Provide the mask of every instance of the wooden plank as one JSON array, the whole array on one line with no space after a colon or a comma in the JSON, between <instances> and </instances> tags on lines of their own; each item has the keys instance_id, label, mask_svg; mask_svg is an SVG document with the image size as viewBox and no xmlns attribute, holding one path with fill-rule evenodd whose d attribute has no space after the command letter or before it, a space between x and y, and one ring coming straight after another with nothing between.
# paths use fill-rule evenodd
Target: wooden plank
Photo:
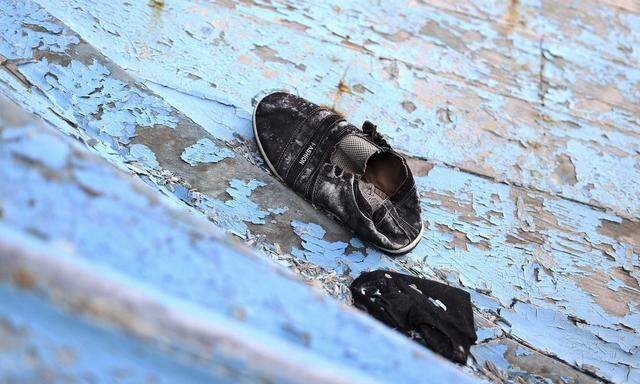
<instances>
[{"instance_id":1,"label":"wooden plank","mask_svg":"<svg viewBox=\"0 0 640 384\"><path fill-rule=\"evenodd\" d=\"M545 106L614 127L623 127L638 133L638 110L640 53L632 48L640 44L640 34L635 26L640 22L640 16L599 2L510 1L492 2L457 2L437 1L429 4L445 10L462 13L467 17L485 19L497 34L497 38L486 38L487 43L494 42L496 47L507 46L511 42L516 50L504 52L513 57L516 63L509 65L515 72L516 81L523 79L522 87L535 83L535 74L539 73L538 90L539 101ZM520 58L523 50L534 56L530 62ZM536 46L538 46L539 66L534 65ZM528 63L526 68L517 68L523 62ZM523 72L529 72L529 78L525 80ZM514 96L520 94L513 89Z\"/></svg>"},{"instance_id":2,"label":"wooden plank","mask_svg":"<svg viewBox=\"0 0 640 384\"><path fill-rule=\"evenodd\" d=\"M556 2L543 0L539 2L523 0L513 1L509 0L495 1L466 1L450 2L443 0L420 2L426 6L432 6L444 10L492 22L507 34L517 30L533 37L545 37L572 45L577 45L588 49L597 56L607 60L635 67L640 63L638 53L630 48L637 44L639 37L637 29L633 28L636 23L640 7L636 6L625 8L602 1L590 1Z\"/></svg>"},{"instance_id":3,"label":"wooden plank","mask_svg":"<svg viewBox=\"0 0 640 384\"><path fill-rule=\"evenodd\" d=\"M238 375L230 370L218 375L206 372L213 369L202 368L173 359L128 334L89 322L65 312L34 295L32 291L23 291L0 283L0 380L4 383L51 383L100 381L105 382L145 382L152 381L158 383L231 383L241 378L249 380L256 377L251 375ZM220 370L224 372L224 368L217 366Z\"/></svg>"},{"instance_id":4,"label":"wooden plank","mask_svg":"<svg viewBox=\"0 0 640 384\"><path fill-rule=\"evenodd\" d=\"M495 382L501 383L516 382L526 382L549 381L555 383L597 383L601 381L582 373L571 369L556 360L543 355L509 339L502 338L484 342L472 347L472 355L477 369Z\"/></svg>"},{"instance_id":5,"label":"wooden plank","mask_svg":"<svg viewBox=\"0 0 640 384\"><path fill-rule=\"evenodd\" d=\"M501 302L500 315L510 323L509 332L525 342L570 364L582 367L592 366L592 371L614 381L624 381L630 369L637 376L637 350L617 337L637 339L636 331L626 333L627 326L637 329L640 319L636 311L640 296L638 288L640 243L638 224L610 217L603 213L562 200L456 173L448 169L433 168L426 176L419 178L425 219L431 230L420 245L423 249L409 255L407 263L417 270L436 270L453 281L481 292L487 292ZM608 334L607 343L599 345L599 331ZM555 337L545 337L551 329L561 329ZM602 355L614 356L617 362L600 360ZM603 351L594 355L593 350Z\"/></svg>"},{"instance_id":6,"label":"wooden plank","mask_svg":"<svg viewBox=\"0 0 640 384\"><path fill-rule=\"evenodd\" d=\"M637 13L640 13L640 3L636 0L601 0L603 4L608 4L614 7L620 8L629 11Z\"/></svg>"},{"instance_id":7,"label":"wooden plank","mask_svg":"<svg viewBox=\"0 0 640 384\"><path fill-rule=\"evenodd\" d=\"M505 78L512 72L525 77L508 92L525 89L532 97L515 98L495 93L493 88L506 82L481 82L493 69L481 65L444 45L431 40L412 38L412 42L433 50L434 55L422 55L420 50L405 50L401 44L376 35L391 50L424 58L435 69L410 66L398 60L377 58L364 48L341 42L343 38L334 36L327 42L309 36L295 19L277 24L266 21L274 11L266 10L258 17L243 15L237 10L212 5L177 2L160 9L141 4L116 5L112 2L82 2L48 5L51 12L57 14L99 50L135 76L202 98L236 106L246 114L252 97L260 90L290 85L312 100L331 104L348 113L354 121L375 120L395 146L412 155L445 163L477 174L563 196L583 203L610 209L624 217L634 219L640 215L640 167L637 162L640 141L635 114L616 116L609 122L591 121L589 116L577 117L561 108L551 108L530 103L539 83L535 72L507 66L496 79ZM495 44L481 35L478 50L487 56L495 47L498 62L512 65L519 60L508 57L514 43ZM524 67L540 68L539 46L523 38L521 56ZM500 39L500 33L489 33L493 25L487 23L475 25L493 39ZM556 70L559 64L547 63L550 75L565 76ZM332 28L348 24L349 13L343 23L328 24ZM597 118L610 116L597 109ZM545 60L554 61L552 48ZM530 92L521 86L535 84ZM634 89L633 82L619 82ZM489 66L493 60L488 55L485 60ZM100 21L95 23L85 23L89 19Z\"/></svg>"},{"instance_id":8,"label":"wooden plank","mask_svg":"<svg viewBox=\"0 0 640 384\"><path fill-rule=\"evenodd\" d=\"M570 13L573 18L579 18L583 17L596 20L596 24L612 22L612 20L606 20L607 16L640 13L640 3L636 0L588 0L557 3L544 0L540 2L528 1L517 1L505 0L492 3L481 0L477 2L463 1L454 3L441 0L436 0L428 3L447 9L477 17L481 16L498 21L507 8L515 6L522 7L529 14L536 14L530 10L542 11L541 15L549 19L548 22L554 23L553 28L561 29L568 26L562 24L563 18L559 15L554 15L552 10L561 14ZM503 18L503 22L512 22L515 18ZM568 35L572 39L580 38L578 36ZM627 29L627 33L632 34L636 32ZM525 27L524 23L520 23L521 27Z\"/></svg>"},{"instance_id":9,"label":"wooden plank","mask_svg":"<svg viewBox=\"0 0 640 384\"><path fill-rule=\"evenodd\" d=\"M477 329L478 340L476 345L472 346L467 364L475 372L479 373L494 382L503 383L532 383L542 382L565 383L596 383L601 381L562 362L527 346L515 340L499 326L483 317L477 315L475 322Z\"/></svg>"},{"instance_id":10,"label":"wooden plank","mask_svg":"<svg viewBox=\"0 0 640 384\"><path fill-rule=\"evenodd\" d=\"M637 352L634 348L638 327L638 240L633 231L636 223L563 199L499 183L420 160L414 162L428 228L419 247L405 257L392 259L363 245L342 228L320 214L266 174L252 148L248 117L235 107L195 97L159 86L153 87L164 100L143 87L81 39L70 39L75 34L46 19L55 33L42 32L29 63L17 64L12 72L0 71L0 88L68 132L73 132L107 157L136 173L164 192L193 206L221 227L240 236L276 260L342 297L350 280L363 270L384 267L440 279L468 288L479 312L537 352L554 357L599 377L616 381L630 380L638 375ZM193 166L182 160L184 150L205 137L223 154L228 147L234 151L222 160ZM182 106L194 120L203 121L204 129L164 102ZM63 41L73 41L73 50L60 52ZM552 339L540 337L549 328L558 333ZM32 86L28 87L14 75L17 71ZM230 131L238 135L231 141L228 136ZM606 351L594 355L593 350Z\"/></svg>"},{"instance_id":11,"label":"wooden plank","mask_svg":"<svg viewBox=\"0 0 640 384\"><path fill-rule=\"evenodd\" d=\"M148 381L150 375L165 383L257 382L340 383L403 382L478 382L451 363L440 358L359 311L349 309L225 236L201 215L194 216L174 194L163 195L130 174L123 172L42 122L32 120L20 125L11 125L2 117L7 113L5 97L0 98L0 264L0 382L16 382L32 376L34 382L98 380L108 382L125 380Z\"/></svg>"},{"instance_id":12,"label":"wooden plank","mask_svg":"<svg viewBox=\"0 0 640 384\"><path fill-rule=\"evenodd\" d=\"M612 15L610 9L593 5L575 9L552 2L530 4L510 1L473 3L473 7L493 12L490 20L448 10L460 5L442 1L438 6L412 1L385 2L375 6L363 1L344 3L326 2L319 6L309 7L302 1L284 4L240 3L233 9L251 18L259 17L298 30L303 28L306 34L314 38L361 49L377 58L395 59L411 66L463 81L488 91L537 103L598 121L602 108L619 108L619 113L638 114L639 55L631 48L640 44L640 37L634 27L640 19L626 13ZM639 131L636 123L629 125ZM610 40L595 40L601 36ZM610 121L619 126L621 121Z\"/></svg>"}]
</instances>

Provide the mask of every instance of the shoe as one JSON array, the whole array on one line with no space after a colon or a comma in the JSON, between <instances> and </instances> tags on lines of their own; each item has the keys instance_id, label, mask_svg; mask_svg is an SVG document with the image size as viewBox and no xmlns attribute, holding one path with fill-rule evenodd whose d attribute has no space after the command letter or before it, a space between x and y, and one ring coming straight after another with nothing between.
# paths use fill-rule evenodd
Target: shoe
<instances>
[{"instance_id":1,"label":"shoe","mask_svg":"<svg viewBox=\"0 0 640 384\"><path fill-rule=\"evenodd\" d=\"M365 122L362 130L346 122L342 116L328 109L286 92L276 92L267 95L256 103L253 113L253 127L258 147L271 172L294 191L350 228L363 240L388 253L397 254L408 252L418 244L423 228L415 183L405 159L391 148L371 122Z\"/></svg>"}]
</instances>

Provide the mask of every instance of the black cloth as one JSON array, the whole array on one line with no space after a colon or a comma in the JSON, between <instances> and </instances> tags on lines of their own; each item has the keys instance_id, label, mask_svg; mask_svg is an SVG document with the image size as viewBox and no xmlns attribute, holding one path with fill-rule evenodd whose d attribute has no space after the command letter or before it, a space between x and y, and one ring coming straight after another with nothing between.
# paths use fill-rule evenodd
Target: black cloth
<instances>
[{"instance_id":1,"label":"black cloth","mask_svg":"<svg viewBox=\"0 0 640 384\"><path fill-rule=\"evenodd\" d=\"M355 306L367 312L378 320L393 328L398 330L448 359L465 365L470 347L477 339L474 327L473 314L469 293L441 283L389 271L378 270L362 273L350 286Z\"/></svg>"}]
</instances>

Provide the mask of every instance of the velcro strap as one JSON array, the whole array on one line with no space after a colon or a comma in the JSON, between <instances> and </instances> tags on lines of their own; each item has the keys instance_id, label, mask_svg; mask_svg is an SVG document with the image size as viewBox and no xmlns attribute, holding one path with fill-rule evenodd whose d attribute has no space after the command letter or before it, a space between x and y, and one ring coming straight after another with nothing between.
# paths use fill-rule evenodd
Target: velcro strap
<instances>
[{"instance_id":1,"label":"velcro strap","mask_svg":"<svg viewBox=\"0 0 640 384\"><path fill-rule=\"evenodd\" d=\"M285 180L287 184L293 187L295 181L308 162L313 159L314 155L326 140L326 136L331 132L331 127L332 127L343 119L338 115L334 114L330 114L322 120L314 130L314 134L307 141L298 154L294 162L285 175Z\"/></svg>"}]
</instances>

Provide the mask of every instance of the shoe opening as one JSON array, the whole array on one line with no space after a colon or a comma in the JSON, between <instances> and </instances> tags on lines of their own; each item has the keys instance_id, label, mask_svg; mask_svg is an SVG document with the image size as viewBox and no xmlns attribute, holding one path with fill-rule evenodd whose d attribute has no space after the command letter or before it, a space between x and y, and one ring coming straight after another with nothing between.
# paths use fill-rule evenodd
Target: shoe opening
<instances>
[{"instance_id":1,"label":"shoe opening","mask_svg":"<svg viewBox=\"0 0 640 384\"><path fill-rule=\"evenodd\" d=\"M398 191L405 181L408 175L405 163L398 155L390 152L378 152L369 157L366 163L364 173L362 176L362 180L373 185L382 193L388 197L393 195Z\"/></svg>"},{"instance_id":2,"label":"shoe opening","mask_svg":"<svg viewBox=\"0 0 640 384\"><path fill-rule=\"evenodd\" d=\"M399 156L391 152L384 151L379 147L358 135L349 135L340 141L330 159L332 163L340 167L345 171L360 176L358 183L361 191L365 197L374 208L391 196L396 193L405 181L408 175L405 163Z\"/></svg>"}]
</instances>

